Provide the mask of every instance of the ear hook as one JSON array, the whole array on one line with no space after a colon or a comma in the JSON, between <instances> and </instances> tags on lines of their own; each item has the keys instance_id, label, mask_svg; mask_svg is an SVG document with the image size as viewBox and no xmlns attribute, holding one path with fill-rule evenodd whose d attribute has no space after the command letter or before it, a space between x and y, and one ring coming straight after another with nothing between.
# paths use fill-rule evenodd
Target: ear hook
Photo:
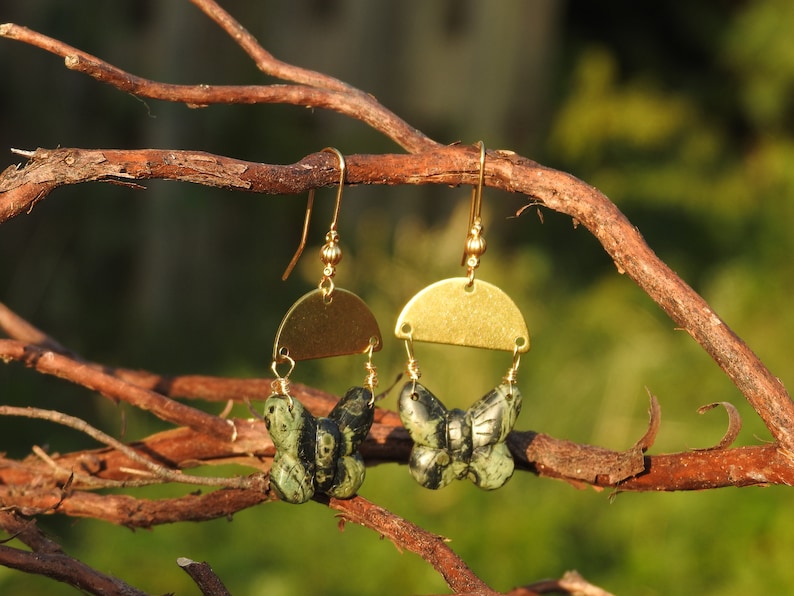
<instances>
[{"instance_id":1,"label":"ear hook","mask_svg":"<svg viewBox=\"0 0 794 596\"><path fill-rule=\"evenodd\" d=\"M479 265L481 256L485 253L487 246L483 233L484 229L481 216L482 200L482 193L484 181L485 158L486 154L484 143L479 140L480 154L480 167L478 184L472 188L472 194L470 210L468 232L461 264L467 266L467 274L468 280L467 287L471 287L474 281L474 271Z\"/></svg>"},{"instance_id":2,"label":"ear hook","mask_svg":"<svg viewBox=\"0 0 794 596\"><path fill-rule=\"evenodd\" d=\"M469 223L470 228L475 224L475 220L481 218L482 193L484 181L484 175L485 159L486 155L485 148L483 141L477 141L480 148L480 166L478 182L477 186L472 188L472 197L470 210Z\"/></svg>"},{"instance_id":3,"label":"ear hook","mask_svg":"<svg viewBox=\"0 0 794 596\"><path fill-rule=\"evenodd\" d=\"M326 240L329 244L333 242L334 248L338 249L337 243L338 239L337 227L346 170L346 163L344 157L340 151L332 147L326 147L321 151L335 153L339 161L340 176L337 193L335 206L332 220ZM312 213L315 193L315 189L311 189L309 192L306 211L300 243L295 253L282 276L282 280L286 280L289 276L300 258L305 247L307 239L309 226ZM327 245L323 249L321 256L327 267L326 256L326 250ZM341 258L341 250L339 254L334 265L338 263ZM330 260L336 258L329 254ZM325 276L322 283L321 284L325 282ZM333 240L329 237L333 236Z\"/></svg>"}]
</instances>

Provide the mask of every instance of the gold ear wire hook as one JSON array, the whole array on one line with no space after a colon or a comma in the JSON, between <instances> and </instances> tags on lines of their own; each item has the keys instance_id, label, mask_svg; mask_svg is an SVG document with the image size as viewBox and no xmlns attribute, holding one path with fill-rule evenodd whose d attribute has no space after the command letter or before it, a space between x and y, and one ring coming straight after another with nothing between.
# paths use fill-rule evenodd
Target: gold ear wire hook
<instances>
[{"instance_id":1,"label":"gold ear wire hook","mask_svg":"<svg viewBox=\"0 0 794 596\"><path fill-rule=\"evenodd\" d=\"M483 141L479 141L478 144L480 148L480 165L478 182L477 186L472 188L472 196L469 220L469 227L474 226L476 219L481 218L482 193L484 181L485 151L485 147Z\"/></svg>"},{"instance_id":2,"label":"gold ear wire hook","mask_svg":"<svg viewBox=\"0 0 794 596\"><path fill-rule=\"evenodd\" d=\"M303 227L301 239L298 247L290 262L282 275L282 281L286 281L296 265L305 247L307 238L309 225L311 217L315 192L315 189L310 189L308 197L307 205Z\"/></svg>"},{"instance_id":3,"label":"gold ear wire hook","mask_svg":"<svg viewBox=\"0 0 794 596\"><path fill-rule=\"evenodd\" d=\"M344 157L338 149L331 147L326 147L321 151L334 153L338 158L339 162L340 176L337 193L335 206L329 232L326 238L326 242L330 244L329 235L333 235L338 242L337 226L340 209L342 193L346 171L346 165ZM309 192L301 239L298 248L284 272L282 276L283 282L287 279L293 270L301 256L306 244L309 226L313 209L313 205L315 193L315 189L311 189ZM322 254L323 262L326 263L325 246ZM341 251L339 256L334 264L338 263L341 258ZM322 283L325 282L325 276Z\"/></svg>"},{"instance_id":4,"label":"gold ear wire hook","mask_svg":"<svg viewBox=\"0 0 794 596\"><path fill-rule=\"evenodd\" d=\"M474 283L474 271L479 266L480 258L485 252L487 247L485 239L483 235L484 229L481 216L482 200L482 193L484 181L485 158L486 154L484 143L479 140L480 154L480 166L478 182L472 189L472 194L469 218L468 232L461 264L467 266L468 287Z\"/></svg>"},{"instance_id":5,"label":"gold ear wire hook","mask_svg":"<svg viewBox=\"0 0 794 596\"><path fill-rule=\"evenodd\" d=\"M330 230L336 231L340 208L346 172L346 162L344 157L338 149L331 147L327 147L322 150L325 152L332 152L337 156L339 163L340 174L334 211Z\"/></svg>"}]
</instances>

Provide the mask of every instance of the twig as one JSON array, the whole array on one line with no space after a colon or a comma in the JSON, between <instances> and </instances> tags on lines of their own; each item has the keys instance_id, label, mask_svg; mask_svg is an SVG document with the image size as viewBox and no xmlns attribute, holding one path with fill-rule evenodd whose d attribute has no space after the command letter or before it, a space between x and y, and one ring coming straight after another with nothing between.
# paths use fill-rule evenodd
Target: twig
<instances>
[{"instance_id":1,"label":"twig","mask_svg":"<svg viewBox=\"0 0 794 596\"><path fill-rule=\"evenodd\" d=\"M107 63L96 57L53 38L12 23L0 24L0 36L20 41L62 57L67 68L81 72L125 92L141 97L184 103L191 107L202 107L212 104L246 104L275 103L314 107L331 110L361 121L390 138L407 150L415 152L437 146L435 142L382 106L371 96L324 75L286 65L276 60L256 43L246 30L212 2L198 1L195 3L232 34L234 39L255 56L256 64L269 74L290 80L297 80L309 84L291 85L180 85L161 83L135 76Z\"/></svg>"},{"instance_id":2,"label":"twig","mask_svg":"<svg viewBox=\"0 0 794 596\"><path fill-rule=\"evenodd\" d=\"M18 539L36 552L53 553L62 553L63 551L60 545L45 535L37 526L35 519L26 519L15 513L8 511L0 511L0 525L10 536L9 540L14 539Z\"/></svg>"},{"instance_id":3,"label":"twig","mask_svg":"<svg viewBox=\"0 0 794 596\"><path fill-rule=\"evenodd\" d=\"M355 88L340 80L322 73L301 68L278 60L260 45L253 35L246 29L224 9L212 0L190 0L206 15L223 29L225 33L241 47L263 73L283 80L309 86L344 92L357 92Z\"/></svg>"},{"instance_id":4,"label":"twig","mask_svg":"<svg viewBox=\"0 0 794 596\"><path fill-rule=\"evenodd\" d=\"M5 487L0 493L0 502L13 501L13 510L25 514L43 511L69 516L102 520L129 528L149 528L159 525L183 522L199 522L230 517L235 513L259 504L276 500L263 481L261 487L249 489L219 489L205 494L195 493L179 497L153 500L122 494L99 494L81 491L73 491L65 498L60 492L35 486L18 487L25 490L15 490ZM55 503L59 506L52 510Z\"/></svg>"},{"instance_id":5,"label":"twig","mask_svg":"<svg viewBox=\"0 0 794 596\"><path fill-rule=\"evenodd\" d=\"M568 594L574 596L612 596L612 594L599 587L592 584L586 580L576 571L567 571L560 580L547 580L534 583L511 591L507 596L534 596L540 594Z\"/></svg>"},{"instance_id":6,"label":"twig","mask_svg":"<svg viewBox=\"0 0 794 596\"><path fill-rule=\"evenodd\" d=\"M0 360L9 361L18 361L40 372L61 377L96 391L115 401L125 401L137 407L151 412L160 418L178 425L183 424L209 435L231 441L235 439L236 429L231 421L221 419L153 392L129 383L66 356L17 341L0 339Z\"/></svg>"},{"instance_id":7,"label":"twig","mask_svg":"<svg viewBox=\"0 0 794 596\"><path fill-rule=\"evenodd\" d=\"M241 478L228 478L208 477L189 475L177 470L172 470L141 456L138 452L110 436L93 427L83 420L60 412L29 407L17 407L0 405L0 416L17 416L51 421L77 430L122 453L131 460L145 467L154 477L173 482L209 486L217 486L237 488L251 488L251 483Z\"/></svg>"},{"instance_id":8,"label":"twig","mask_svg":"<svg viewBox=\"0 0 794 596\"><path fill-rule=\"evenodd\" d=\"M485 595L496 593L479 578L449 547L443 537L430 533L418 526L359 496L348 500L330 499L328 504L330 508L341 512L343 519L363 525L381 534L398 546L417 554L430 564L443 576L450 588L457 593L474 592Z\"/></svg>"},{"instance_id":9,"label":"twig","mask_svg":"<svg viewBox=\"0 0 794 596\"><path fill-rule=\"evenodd\" d=\"M146 596L146 593L139 590L114 577L106 575L67 555L63 554L31 553L0 544L0 565L28 573L41 575L73 586L87 593L99 595L114 594L120 596Z\"/></svg>"},{"instance_id":10,"label":"twig","mask_svg":"<svg viewBox=\"0 0 794 596\"><path fill-rule=\"evenodd\" d=\"M14 312L4 304L0 302L0 330L4 331L9 337L30 344L61 354L74 356L69 351L58 342Z\"/></svg>"},{"instance_id":11,"label":"twig","mask_svg":"<svg viewBox=\"0 0 794 596\"><path fill-rule=\"evenodd\" d=\"M33 552L21 550L0 544L0 565L20 570L29 573L39 574L69 584L89 594L116 594L120 596L147 596L143 592L114 577L104 574L65 554L59 544L46 537L37 527L34 520L21 519L18 515L8 512L0 512L0 525L14 538L18 539L32 548Z\"/></svg>"},{"instance_id":12,"label":"twig","mask_svg":"<svg viewBox=\"0 0 794 596\"><path fill-rule=\"evenodd\" d=\"M201 591L204 596L230 596L230 593L220 579L206 562L199 563L188 558L182 557L177 559L177 563L194 581Z\"/></svg>"}]
</instances>

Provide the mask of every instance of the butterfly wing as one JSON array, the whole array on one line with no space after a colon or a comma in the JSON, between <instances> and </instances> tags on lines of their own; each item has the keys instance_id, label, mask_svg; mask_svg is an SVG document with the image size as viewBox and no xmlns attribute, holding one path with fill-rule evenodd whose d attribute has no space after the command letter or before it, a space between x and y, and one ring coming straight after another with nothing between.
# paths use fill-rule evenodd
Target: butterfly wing
<instances>
[{"instance_id":1,"label":"butterfly wing","mask_svg":"<svg viewBox=\"0 0 794 596\"><path fill-rule=\"evenodd\" d=\"M368 389L361 387L352 387L343 397L325 419L320 419L318 423L323 422L322 427L318 426L317 447L317 465L316 480L317 488L328 495L338 498L351 498L357 491L365 479L365 466L357 450L368 434L374 419L374 408L371 404L372 394Z\"/></svg>"},{"instance_id":2,"label":"butterfly wing","mask_svg":"<svg viewBox=\"0 0 794 596\"><path fill-rule=\"evenodd\" d=\"M501 487L511 477L514 470L514 462L507 446L504 441L514 425L521 408L522 398L520 391L513 385L503 383L495 388L471 407L469 412L472 428L472 442L473 448L469 463L468 476L480 488L491 490Z\"/></svg>"},{"instance_id":3,"label":"butterfly wing","mask_svg":"<svg viewBox=\"0 0 794 596\"><path fill-rule=\"evenodd\" d=\"M402 422L415 444L436 449L446 449L448 445L448 435L447 431L448 417L448 410L437 398L422 385L411 381L404 386L399 397L399 411Z\"/></svg>"},{"instance_id":4,"label":"butterfly wing","mask_svg":"<svg viewBox=\"0 0 794 596\"><path fill-rule=\"evenodd\" d=\"M367 436L374 421L374 408L371 404L372 398L371 392L363 387L352 387L347 391L330 413L329 418L335 421L342 436L343 445L340 451L341 455L350 455L355 452Z\"/></svg>"},{"instance_id":5,"label":"butterfly wing","mask_svg":"<svg viewBox=\"0 0 794 596\"><path fill-rule=\"evenodd\" d=\"M455 479L465 477L467 468L466 463L454 460L446 449L437 449L414 444L409 459L409 469L411 474L417 482L426 488L435 490L445 486Z\"/></svg>"},{"instance_id":6,"label":"butterfly wing","mask_svg":"<svg viewBox=\"0 0 794 596\"><path fill-rule=\"evenodd\" d=\"M317 418L315 462L315 487L322 492L327 492L333 483L337 470L339 460L342 454L341 450L343 442L341 434L335 421L329 418Z\"/></svg>"},{"instance_id":7,"label":"butterfly wing","mask_svg":"<svg viewBox=\"0 0 794 596\"><path fill-rule=\"evenodd\" d=\"M468 468L468 477L479 487L486 490L493 490L502 487L512 475L514 470L514 461L505 442L500 442L474 449Z\"/></svg>"},{"instance_id":8,"label":"butterfly wing","mask_svg":"<svg viewBox=\"0 0 794 596\"><path fill-rule=\"evenodd\" d=\"M330 488L324 492L329 495L336 498L345 499L349 498L355 495L363 483L366 472L365 466L360 454L354 453L353 455L340 457L337 462L336 469L336 474Z\"/></svg>"},{"instance_id":9,"label":"butterfly wing","mask_svg":"<svg viewBox=\"0 0 794 596\"><path fill-rule=\"evenodd\" d=\"M289 401L285 396L273 395L265 403L264 419L276 449L276 453L270 472L271 483L278 496L286 502L297 504L305 502L314 495L316 420L298 401L293 400L291 408Z\"/></svg>"},{"instance_id":10,"label":"butterfly wing","mask_svg":"<svg viewBox=\"0 0 794 596\"><path fill-rule=\"evenodd\" d=\"M414 442L409 461L410 472L419 484L431 489L437 489L447 485L459 475L458 466L454 466L453 458L449 450L448 428L449 424L449 412L439 400L421 384L411 381L404 386L399 397L399 409L402 422Z\"/></svg>"},{"instance_id":11,"label":"butterfly wing","mask_svg":"<svg viewBox=\"0 0 794 596\"><path fill-rule=\"evenodd\" d=\"M517 386L503 383L472 405L469 411L472 428L472 443L474 449L503 441L512 429L521 408L522 398Z\"/></svg>"}]
</instances>

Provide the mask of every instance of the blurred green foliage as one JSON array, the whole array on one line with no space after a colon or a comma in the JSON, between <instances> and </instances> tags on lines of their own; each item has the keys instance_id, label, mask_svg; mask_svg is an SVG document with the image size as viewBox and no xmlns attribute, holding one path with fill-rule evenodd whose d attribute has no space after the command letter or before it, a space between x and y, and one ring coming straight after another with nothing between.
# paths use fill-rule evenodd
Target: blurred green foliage
<instances>
[{"instance_id":1,"label":"blurred green foliage","mask_svg":"<svg viewBox=\"0 0 794 596\"><path fill-rule=\"evenodd\" d=\"M794 6L784 0L698 4L504 2L480 14L472 2L290 3L290 9L229 0L225 5L279 58L334 74L378 96L383 103L442 142L485 140L572 173L608 194L641 230L653 249L704 297L787 384L794 343L792 236L788 230L794 215ZM154 181L143 192L102 184L60 189L30 213L5 224L0 235L0 297L69 347L96 361L163 372L266 376L273 333L288 305L320 279L320 264L309 249L287 284L278 280L298 241L304 198L248 196ZM478 276L502 287L524 312L533 340L519 378L526 405L516 427L616 449L628 448L645 430L649 389L660 399L664 418L654 454L716 444L726 425L719 409L698 417L696 407L714 401L732 401L745 417L738 444L757 444L770 436L736 389L700 348L615 268L586 230L547 210L511 218L525 198L485 191L488 249ZM788 560L794 546L790 488L732 489L687 494L608 494L518 473L503 489L486 494L465 481L434 493L417 486L401 465L370 468L361 494L450 540L453 548L492 586L502 590L573 568L613 593L634 595L784 593L794 580ZM350 523L341 530L333 513L314 503L298 507L279 503L241 512L232 519L133 532L99 522L48 517L39 521L72 555L151 592L197 593L175 561L180 556L209 561L234 594L436 593L447 590L441 578L421 559ZM285 106L219 106L198 110L135 99L64 69L61 60L5 40L0 47L0 147L167 147L199 149L257 161L288 163L330 144L346 153L394 151L395 146L361 125L338 116ZM459 266L469 194L465 188L347 188L340 220L344 256L337 283L361 294L377 314L387 343L375 360L384 386L402 370L405 350L389 336L404 301L430 282L464 273ZM188 3L36 1L2 7L0 17L38 29L141 75L172 82L253 83L262 80L246 58ZM416 350L427 384L449 406L467 406L497 383L509 363L505 354L421 344ZM86 392L13 365L0 368L2 402L36 405L78 414L111 433L121 426L118 408ZM21 457L36 443L61 452L94 445L85 438L50 425L1 420L2 450ZM363 378L362 362L352 358L300 364L293 378L338 393ZM74 593L51 582L0 568L2 593L49 594ZM164 426L127 408L127 439L136 439ZM320 247L333 192L321 190L310 242ZM470 74L456 62L457 55L475 56L481 66ZM171 487L134 493L152 498L184 491ZM522 23L536 34L491 26L496 23ZM395 408L394 392L382 404Z\"/></svg>"}]
</instances>

